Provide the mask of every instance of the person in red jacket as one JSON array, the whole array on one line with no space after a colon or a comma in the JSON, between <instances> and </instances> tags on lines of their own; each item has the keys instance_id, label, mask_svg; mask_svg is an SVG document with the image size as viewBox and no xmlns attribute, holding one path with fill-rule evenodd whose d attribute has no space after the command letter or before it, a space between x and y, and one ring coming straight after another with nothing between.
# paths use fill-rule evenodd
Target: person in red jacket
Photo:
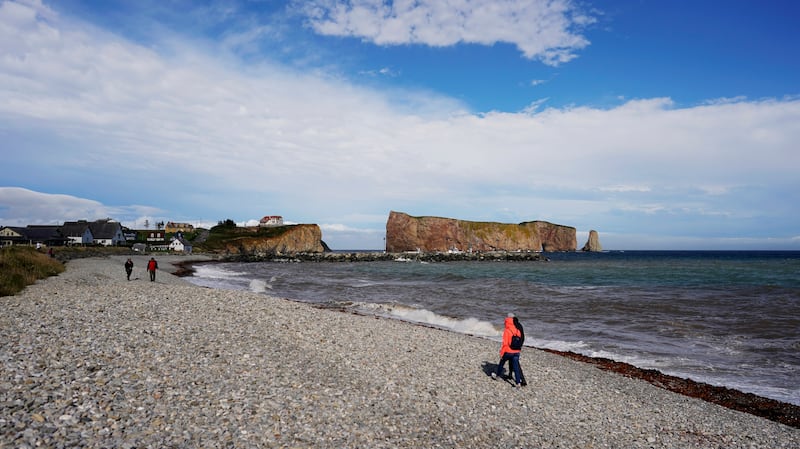
<instances>
[{"instance_id":1,"label":"person in red jacket","mask_svg":"<svg viewBox=\"0 0 800 449\"><path fill-rule=\"evenodd\" d=\"M504 369L505 362L509 360L510 369L514 374L514 378L516 382L516 387L521 387L523 383L522 374L519 359L522 345L524 341L524 333L516 326L515 321L518 323L513 313L509 313L505 321L505 325L500 352L501 358L498 364L496 372L492 373L491 377L496 380L498 376L502 376Z\"/></svg>"},{"instance_id":2,"label":"person in red jacket","mask_svg":"<svg viewBox=\"0 0 800 449\"><path fill-rule=\"evenodd\" d=\"M147 270L149 273L151 282L155 282L156 272L157 268L158 270L158 265L155 259L151 257L151 258L148 262L147 266Z\"/></svg>"}]
</instances>

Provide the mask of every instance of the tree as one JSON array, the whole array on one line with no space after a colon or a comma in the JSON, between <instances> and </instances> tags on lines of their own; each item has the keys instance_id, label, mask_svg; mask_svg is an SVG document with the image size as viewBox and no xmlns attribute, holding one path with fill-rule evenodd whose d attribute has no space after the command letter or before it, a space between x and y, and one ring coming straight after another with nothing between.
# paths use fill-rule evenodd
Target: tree
<instances>
[{"instance_id":1,"label":"tree","mask_svg":"<svg viewBox=\"0 0 800 449\"><path fill-rule=\"evenodd\" d=\"M223 227L228 228L235 228L236 224L233 220L229 219L225 219L224 221L219 221L217 225Z\"/></svg>"}]
</instances>

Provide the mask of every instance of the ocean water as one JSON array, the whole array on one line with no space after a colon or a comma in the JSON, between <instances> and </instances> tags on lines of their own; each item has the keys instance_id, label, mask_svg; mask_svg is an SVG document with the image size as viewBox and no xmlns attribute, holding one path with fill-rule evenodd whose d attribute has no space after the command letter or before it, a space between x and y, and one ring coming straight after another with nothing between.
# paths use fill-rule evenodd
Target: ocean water
<instances>
[{"instance_id":1,"label":"ocean water","mask_svg":"<svg viewBox=\"0 0 800 449\"><path fill-rule=\"evenodd\" d=\"M615 251L599 253L548 253L549 262L461 262L251 263L199 264L189 282L213 288L243 290L427 324L495 340L500 338L503 320L508 312L515 312L526 329L526 345L568 351L625 362L636 366L800 405L800 252L718 251Z\"/></svg>"}]
</instances>

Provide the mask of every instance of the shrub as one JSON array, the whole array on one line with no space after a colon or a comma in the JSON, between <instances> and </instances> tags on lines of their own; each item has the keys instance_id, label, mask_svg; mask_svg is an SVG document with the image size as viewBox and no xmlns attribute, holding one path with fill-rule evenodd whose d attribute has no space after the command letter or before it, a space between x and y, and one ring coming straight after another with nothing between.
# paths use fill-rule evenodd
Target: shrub
<instances>
[{"instance_id":1,"label":"shrub","mask_svg":"<svg viewBox=\"0 0 800 449\"><path fill-rule=\"evenodd\" d=\"M63 264L45 254L38 251L31 247L18 247L14 246L0 250L0 296L9 296L17 293L37 280L56 275L62 272L66 269Z\"/></svg>"}]
</instances>

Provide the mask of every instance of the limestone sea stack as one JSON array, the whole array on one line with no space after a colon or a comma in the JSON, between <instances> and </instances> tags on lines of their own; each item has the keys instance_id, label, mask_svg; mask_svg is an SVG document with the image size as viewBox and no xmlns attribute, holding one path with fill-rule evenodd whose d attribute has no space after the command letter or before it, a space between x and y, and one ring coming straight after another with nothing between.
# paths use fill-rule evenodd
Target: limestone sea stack
<instances>
[{"instance_id":1,"label":"limestone sea stack","mask_svg":"<svg viewBox=\"0 0 800 449\"><path fill-rule=\"evenodd\" d=\"M590 230L588 239L586 244L583 246L582 251L587 252L598 252L602 251L602 247L599 241L599 236L597 230Z\"/></svg>"},{"instance_id":2,"label":"limestone sea stack","mask_svg":"<svg viewBox=\"0 0 800 449\"><path fill-rule=\"evenodd\" d=\"M386 228L386 251L393 252L414 251L418 250L426 252L445 251L575 251L577 247L576 228L555 224L544 221L535 221L513 224L490 222L480 222L428 216L413 217L405 213L392 211L389 216Z\"/></svg>"}]
</instances>

